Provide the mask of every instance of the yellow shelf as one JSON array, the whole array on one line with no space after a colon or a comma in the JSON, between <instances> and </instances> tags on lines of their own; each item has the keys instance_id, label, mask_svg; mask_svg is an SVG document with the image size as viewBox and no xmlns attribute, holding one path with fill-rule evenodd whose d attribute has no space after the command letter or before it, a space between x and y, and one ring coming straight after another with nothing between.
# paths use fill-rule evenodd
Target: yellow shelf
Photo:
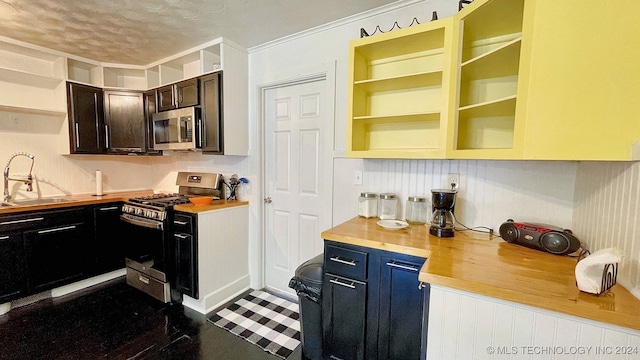
<instances>
[{"instance_id":1,"label":"yellow shelf","mask_svg":"<svg viewBox=\"0 0 640 360\"><path fill-rule=\"evenodd\" d=\"M516 95L513 95L499 99L471 105L459 108L460 116L471 117L503 116L515 115Z\"/></svg>"},{"instance_id":2,"label":"yellow shelf","mask_svg":"<svg viewBox=\"0 0 640 360\"><path fill-rule=\"evenodd\" d=\"M519 68L519 61L521 46L521 36L492 50L469 60L461 64L463 80L471 79L492 78L517 75Z\"/></svg>"},{"instance_id":3,"label":"yellow shelf","mask_svg":"<svg viewBox=\"0 0 640 360\"><path fill-rule=\"evenodd\" d=\"M378 79L363 80L354 82L354 86L359 88L368 93L377 92L381 92L398 90L421 87L442 85L443 70L439 70L426 72L410 74L399 76L390 77Z\"/></svg>"},{"instance_id":4,"label":"yellow shelf","mask_svg":"<svg viewBox=\"0 0 640 360\"><path fill-rule=\"evenodd\" d=\"M353 120L357 122L367 122L371 124L376 123L396 123L409 122L432 121L440 121L440 112L435 111L433 112L416 113L406 114L385 115L379 116L362 116L354 117Z\"/></svg>"}]
</instances>

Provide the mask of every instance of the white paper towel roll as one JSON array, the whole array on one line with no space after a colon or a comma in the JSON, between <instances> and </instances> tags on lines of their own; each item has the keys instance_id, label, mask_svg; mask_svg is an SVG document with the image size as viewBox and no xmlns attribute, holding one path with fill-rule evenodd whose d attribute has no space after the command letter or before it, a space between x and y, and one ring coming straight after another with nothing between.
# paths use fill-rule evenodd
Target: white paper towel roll
<instances>
[{"instance_id":1,"label":"white paper towel roll","mask_svg":"<svg viewBox=\"0 0 640 360\"><path fill-rule=\"evenodd\" d=\"M95 174L96 186L96 195L103 195L103 181L102 174L101 170L96 170Z\"/></svg>"}]
</instances>

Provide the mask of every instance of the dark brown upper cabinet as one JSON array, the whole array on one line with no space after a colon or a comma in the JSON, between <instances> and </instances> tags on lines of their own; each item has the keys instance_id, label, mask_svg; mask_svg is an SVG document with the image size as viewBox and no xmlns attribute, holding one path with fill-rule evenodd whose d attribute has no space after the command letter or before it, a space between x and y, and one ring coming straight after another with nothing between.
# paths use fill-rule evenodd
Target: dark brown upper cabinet
<instances>
[{"instance_id":1,"label":"dark brown upper cabinet","mask_svg":"<svg viewBox=\"0 0 640 360\"><path fill-rule=\"evenodd\" d=\"M153 116L157 111L157 90L151 90L143 93L144 105L144 113L146 125L147 147L147 154L154 155L162 154L162 152L154 149L153 128Z\"/></svg>"},{"instance_id":2,"label":"dark brown upper cabinet","mask_svg":"<svg viewBox=\"0 0 640 360\"><path fill-rule=\"evenodd\" d=\"M146 152L147 144L147 139L146 135L147 129L144 111L144 100L142 92L113 90L105 90L104 95L106 146L106 153L123 154L142 154Z\"/></svg>"},{"instance_id":3,"label":"dark brown upper cabinet","mask_svg":"<svg viewBox=\"0 0 640 360\"><path fill-rule=\"evenodd\" d=\"M214 73L200 77L200 97L202 124L202 152L209 154L223 154L223 136L221 98L221 73Z\"/></svg>"},{"instance_id":4,"label":"dark brown upper cabinet","mask_svg":"<svg viewBox=\"0 0 640 360\"><path fill-rule=\"evenodd\" d=\"M182 81L175 84L164 86L157 89L158 103L158 111L165 111L180 108L199 105L199 95L198 78Z\"/></svg>"},{"instance_id":5,"label":"dark brown upper cabinet","mask_svg":"<svg viewBox=\"0 0 640 360\"><path fill-rule=\"evenodd\" d=\"M69 121L70 143L70 152L73 154L95 154L104 153L106 149L105 140L103 89L69 82L67 82L67 92Z\"/></svg>"}]
</instances>

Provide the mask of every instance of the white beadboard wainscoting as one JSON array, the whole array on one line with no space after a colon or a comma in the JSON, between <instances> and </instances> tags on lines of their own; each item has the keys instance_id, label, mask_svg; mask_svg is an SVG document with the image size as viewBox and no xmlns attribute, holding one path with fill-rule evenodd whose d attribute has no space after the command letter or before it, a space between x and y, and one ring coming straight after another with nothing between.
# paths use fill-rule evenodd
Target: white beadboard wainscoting
<instances>
[{"instance_id":1,"label":"white beadboard wainscoting","mask_svg":"<svg viewBox=\"0 0 640 360\"><path fill-rule=\"evenodd\" d=\"M616 247L624 250L625 256L619 268L618 282L640 299L640 166L638 162L625 163L609 162L584 162L578 164L576 177L575 200L573 220L574 232L580 235L581 239L588 244L592 252L603 248Z\"/></svg>"},{"instance_id":2,"label":"white beadboard wainscoting","mask_svg":"<svg viewBox=\"0 0 640 360\"><path fill-rule=\"evenodd\" d=\"M623 328L487 297L432 285L429 309L429 320L427 354L427 359L450 360L588 360L594 359L607 360L630 360L640 358L640 331Z\"/></svg>"},{"instance_id":3,"label":"white beadboard wainscoting","mask_svg":"<svg viewBox=\"0 0 640 360\"><path fill-rule=\"evenodd\" d=\"M483 226L491 227L497 232L500 224L510 218L516 220L551 224L570 229L572 222L575 177L577 162L527 161L438 160L437 160L334 159L334 225L357 215L357 199L360 193L367 191L379 193L390 192L398 195L400 206L400 216L404 217L405 202L408 196L425 195L431 207L431 189L441 189L447 187L446 180L449 173L460 173L460 183L455 212L457 219L462 223L470 227ZM353 174L355 170L363 170L363 186L353 186Z\"/></svg>"}]
</instances>

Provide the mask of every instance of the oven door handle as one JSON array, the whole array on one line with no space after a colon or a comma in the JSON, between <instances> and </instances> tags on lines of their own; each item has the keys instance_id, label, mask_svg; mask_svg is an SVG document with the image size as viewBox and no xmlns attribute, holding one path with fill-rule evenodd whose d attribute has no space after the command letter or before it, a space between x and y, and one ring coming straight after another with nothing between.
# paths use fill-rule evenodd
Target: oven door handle
<instances>
[{"instance_id":1,"label":"oven door handle","mask_svg":"<svg viewBox=\"0 0 640 360\"><path fill-rule=\"evenodd\" d=\"M121 220L134 225L139 226L155 229L159 230L163 230L163 223L158 221L148 219L142 220L140 220L128 214L123 214L119 216Z\"/></svg>"}]
</instances>

